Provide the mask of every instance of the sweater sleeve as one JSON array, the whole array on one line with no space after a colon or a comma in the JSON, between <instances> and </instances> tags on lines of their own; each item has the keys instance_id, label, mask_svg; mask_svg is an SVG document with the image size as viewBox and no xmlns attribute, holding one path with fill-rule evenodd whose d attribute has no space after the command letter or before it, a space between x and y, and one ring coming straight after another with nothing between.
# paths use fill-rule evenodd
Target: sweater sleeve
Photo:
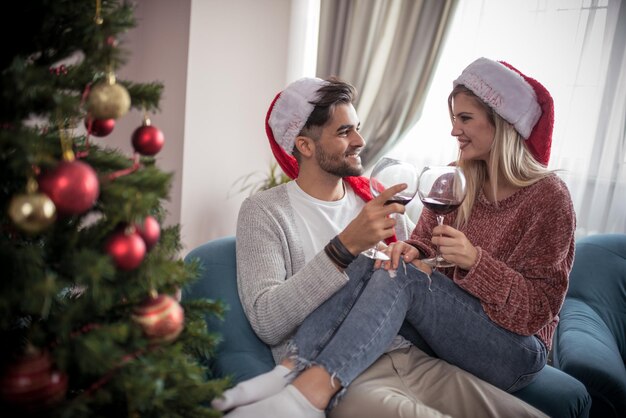
<instances>
[{"instance_id":1,"label":"sweater sleeve","mask_svg":"<svg viewBox=\"0 0 626 418\"><path fill-rule=\"evenodd\" d=\"M430 257L434 257L436 253L436 247L431 242L432 230L437 224L436 217L433 212L425 208L423 208L417 223L410 237L406 242L415 247L428 258Z\"/></svg>"},{"instance_id":2,"label":"sweater sleeve","mask_svg":"<svg viewBox=\"0 0 626 418\"><path fill-rule=\"evenodd\" d=\"M295 232L281 225L275 213L269 211L262 201L248 198L244 201L240 210L237 224L236 243L238 288L243 308L255 332L266 344L274 346L285 342L309 314L347 282L348 276L337 269L323 251L319 253L303 267L298 270L298 252L301 248L290 248Z\"/></svg>"},{"instance_id":3,"label":"sweater sleeve","mask_svg":"<svg viewBox=\"0 0 626 418\"><path fill-rule=\"evenodd\" d=\"M568 277L573 263L575 219L572 203L565 186L557 182L548 182L558 186L543 191L523 210L519 221L520 239L516 241L510 254L506 260L498 260L482 248L478 246L478 260L468 272L455 267L453 279L461 287L481 300L486 312L492 320L508 330L523 335L537 334L544 327L555 327L568 286Z\"/></svg>"}]
</instances>

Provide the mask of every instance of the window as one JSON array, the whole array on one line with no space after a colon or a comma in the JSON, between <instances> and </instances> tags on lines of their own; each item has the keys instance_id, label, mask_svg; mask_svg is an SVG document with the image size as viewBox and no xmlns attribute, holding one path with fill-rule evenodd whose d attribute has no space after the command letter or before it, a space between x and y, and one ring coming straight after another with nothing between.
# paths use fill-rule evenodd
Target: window
<instances>
[{"instance_id":1,"label":"window","mask_svg":"<svg viewBox=\"0 0 626 418\"><path fill-rule=\"evenodd\" d=\"M610 72L610 61L615 65L615 55L624 57L622 36L624 22L618 22L619 0L462 0L458 6L419 122L389 154L412 162L419 168L429 164L442 164L455 160L457 154L456 141L450 135L451 127L447 110L447 98L454 80L466 65L481 56L509 62L524 73L540 81L552 94L555 104L555 121L550 168L563 170L560 175L569 187L578 217L579 235L601 232L626 232L626 199L623 194L626 187L624 136L624 112L617 111L612 119L607 116L605 86L607 91L624 87L623 76L610 77L611 73L624 73L622 69ZM605 141L602 137L604 123L618 126ZM408 212L414 217L420 212L419 202L412 202ZM625 91L614 93L624 107ZM590 205L589 199L602 199ZM597 169L609 165L605 171ZM623 68L622 60L616 60Z\"/></svg>"}]
</instances>

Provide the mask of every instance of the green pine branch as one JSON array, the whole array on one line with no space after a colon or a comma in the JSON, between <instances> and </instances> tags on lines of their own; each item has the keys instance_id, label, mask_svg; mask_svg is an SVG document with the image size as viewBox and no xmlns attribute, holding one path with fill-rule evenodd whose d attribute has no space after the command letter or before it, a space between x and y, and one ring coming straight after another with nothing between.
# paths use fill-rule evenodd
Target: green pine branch
<instances>
[{"instance_id":1,"label":"green pine branch","mask_svg":"<svg viewBox=\"0 0 626 418\"><path fill-rule=\"evenodd\" d=\"M26 0L6 4L0 19L3 39L10 39L0 59L0 230L0 376L12 363L20 361L28 345L51 353L55 368L68 376L69 387L63 401L30 416L63 417L210 417L222 415L210 408L210 400L221 393L231 382L227 379L215 379L208 371L221 335L206 326L220 320L226 308L220 301L200 300L181 303L185 313L185 327L174 342L153 346L133 318L134 309L154 291L172 295L198 278L198 264L185 264L181 259L180 225L163 226L166 214L162 204L168 199L173 173L162 172L153 156L138 159L94 142L77 132L88 115L84 100L92 87L103 80L109 71L116 71L131 58L124 46L124 33L135 26L134 6L128 1L101 0L102 25L94 24L97 0ZM81 215L59 216L48 227L34 234L21 229L7 213L14 197L25 194L28 180L55 167L62 159L61 136L69 136L75 154L98 173L100 195L92 208ZM119 270L104 247L111 234L126 225L142 222L150 214L163 225L158 243L147 253L139 267L130 271ZM117 79L130 92L132 107L151 113L158 112L164 85L160 82L139 83ZM25 411L11 407L9 399L0 398L3 416L23 416Z\"/></svg>"}]
</instances>

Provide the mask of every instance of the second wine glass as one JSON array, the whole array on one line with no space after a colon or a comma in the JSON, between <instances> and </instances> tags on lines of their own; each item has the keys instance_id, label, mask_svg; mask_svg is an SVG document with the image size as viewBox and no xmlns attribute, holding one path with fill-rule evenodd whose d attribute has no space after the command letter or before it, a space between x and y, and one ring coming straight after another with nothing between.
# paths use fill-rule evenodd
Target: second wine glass
<instances>
[{"instance_id":1,"label":"second wine glass","mask_svg":"<svg viewBox=\"0 0 626 418\"><path fill-rule=\"evenodd\" d=\"M424 206L436 214L438 225L443 225L445 215L452 212L459 207L465 198L466 190L466 179L461 168L456 166L432 166L424 168L419 177L418 188L419 197ZM455 265L449 262L442 256L438 246L436 256L422 261L431 266L437 268L451 267Z\"/></svg>"},{"instance_id":2,"label":"second wine glass","mask_svg":"<svg viewBox=\"0 0 626 418\"><path fill-rule=\"evenodd\" d=\"M406 205L414 198L417 193L418 176L417 171L414 165L410 163L389 157L383 157L377 162L372 171L370 178L370 189L373 197L376 197L385 190L390 187L402 183L407 184L407 188L392 196L385 204L398 203ZM363 252L364 255L374 259L389 260L389 256L378 250L378 245Z\"/></svg>"}]
</instances>

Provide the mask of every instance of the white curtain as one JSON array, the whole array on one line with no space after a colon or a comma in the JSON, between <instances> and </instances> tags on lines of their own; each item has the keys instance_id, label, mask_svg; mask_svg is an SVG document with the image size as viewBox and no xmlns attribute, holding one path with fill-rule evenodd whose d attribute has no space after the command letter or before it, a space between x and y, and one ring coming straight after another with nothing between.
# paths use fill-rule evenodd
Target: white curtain
<instances>
[{"instance_id":1,"label":"white curtain","mask_svg":"<svg viewBox=\"0 0 626 418\"><path fill-rule=\"evenodd\" d=\"M352 83L359 93L355 105L362 123L362 133L368 142L361 156L364 166L372 166L385 151L389 150L408 129L419 119L424 101L424 94L431 79L456 0L321 0L317 73L321 77L335 75Z\"/></svg>"},{"instance_id":2,"label":"white curtain","mask_svg":"<svg viewBox=\"0 0 626 418\"><path fill-rule=\"evenodd\" d=\"M397 146L386 154L410 160L420 169L425 165L446 163L457 158L456 142L451 136L446 100L454 80L466 65L480 56L507 61L546 86L555 99L555 126L550 167L557 170L570 189L577 216L577 236L606 232L626 232L626 6L619 0L461 0L456 10L433 81L427 95L422 117ZM417 216L421 207L419 202L412 202L407 209L412 216Z\"/></svg>"},{"instance_id":3,"label":"white curtain","mask_svg":"<svg viewBox=\"0 0 626 418\"><path fill-rule=\"evenodd\" d=\"M579 230L580 234L591 234L599 232L626 232L626 64L626 5L620 5L620 1L611 1L604 29L604 42L600 63L600 84L602 88L597 110L597 121L593 138L593 145L585 169L578 172L572 167L569 179L577 199ZM597 24L596 19L589 19L587 32L593 31L592 25ZM590 54L589 49L594 47L587 43L582 54ZM576 123L573 117L569 122Z\"/></svg>"}]
</instances>

